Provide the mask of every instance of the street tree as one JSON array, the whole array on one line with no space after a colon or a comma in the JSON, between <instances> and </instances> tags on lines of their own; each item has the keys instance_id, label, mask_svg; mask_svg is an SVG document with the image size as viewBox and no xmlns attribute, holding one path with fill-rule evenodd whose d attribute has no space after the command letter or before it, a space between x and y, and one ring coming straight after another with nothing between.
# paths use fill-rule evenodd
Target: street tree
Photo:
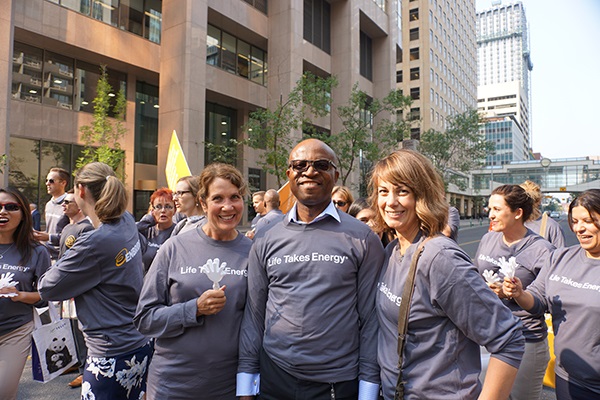
<instances>
[{"instance_id":1,"label":"street tree","mask_svg":"<svg viewBox=\"0 0 600 400\"><path fill-rule=\"evenodd\" d=\"M337 108L337 115L342 122L343 129L333 135L321 137L336 152L338 159L341 184L346 186L349 177L359 165L360 158L374 164L393 149L405 138L409 137L411 124L414 120L410 114L406 113L412 103L412 98L403 95L401 90L392 90L382 99L371 98L355 84L353 87L347 103ZM386 114L397 118L382 118ZM365 177L361 175L361 182ZM400 114L407 117L403 119Z\"/></svg>"},{"instance_id":2,"label":"street tree","mask_svg":"<svg viewBox=\"0 0 600 400\"><path fill-rule=\"evenodd\" d=\"M419 150L432 161L433 165L443 178L446 186L450 183L456 184L461 189L466 189L466 182L460 178L458 173L453 175L452 171L457 171L461 173L467 173L474 169L482 167L485 163L485 158L495 152L495 144L485 139L485 135L479 131L479 126L482 122L482 118L474 108L461 113L446 117L447 129L443 132L431 129L422 133L419 146Z\"/></svg>"},{"instance_id":3,"label":"street tree","mask_svg":"<svg viewBox=\"0 0 600 400\"><path fill-rule=\"evenodd\" d=\"M311 119L325 116L329 114L331 99L331 89L337 85L337 80L333 77L322 78L306 72L297 82L295 86L289 94L286 100L281 96L276 106L270 109L259 109L249 114L250 118L244 129L248 132L248 139L246 143L251 147L257 149L264 149L259 164L266 172L275 176L280 187L286 179L285 172L287 168L287 159L290 151L299 139L293 136L294 131L310 124Z\"/></svg>"},{"instance_id":4,"label":"street tree","mask_svg":"<svg viewBox=\"0 0 600 400\"><path fill-rule=\"evenodd\" d=\"M124 125L126 106L125 92L121 89L115 94L108 80L106 65L101 65L100 70L101 74L97 84L96 95L93 101L94 111L91 124L80 127L81 139L85 146L76 163L78 169L91 162L99 161L110 165L121 180L125 179L124 165L125 155L119 142L124 136L127 130ZM115 97L114 105L111 104L111 97ZM114 114L114 118L109 117Z\"/></svg>"}]
</instances>

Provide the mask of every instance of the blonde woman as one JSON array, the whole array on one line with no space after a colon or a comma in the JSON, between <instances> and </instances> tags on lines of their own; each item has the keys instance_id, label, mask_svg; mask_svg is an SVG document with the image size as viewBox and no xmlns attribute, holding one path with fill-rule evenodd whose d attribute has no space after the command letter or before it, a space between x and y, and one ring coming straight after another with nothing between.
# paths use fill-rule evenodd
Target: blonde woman
<instances>
[{"instance_id":1,"label":"blonde woman","mask_svg":"<svg viewBox=\"0 0 600 400\"><path fill-rule=\"evenodd\" d=\"M528 180L519 185L527 192L527 193L533 202L533 210L529 219L525 221L525 226L541 236L555 246L553 247L560 248L565 247L565 242L564 233L559 223L553 219L548 217L547 213L542 213L540 208L543 195L540 186L534 182Z\"/></svg>"},{"instance_id":2,"label":"blonde woman","mask_svg":"<svg viewBox=\"0 0 600 400\"><path fill-rule=\"evenodd\" d=\"M89 218L96 229L80 237L73 246L39 281L39 292L43 300L63 300L74 298L78 316L88 350L88 355L83 376L82 398L109 399L139 399L145 394L147 369L151 356L151 349L148 339L135 328L132 321L143 280L143 268L141 246L134 218L127 211L127 192L123 184L108 165L97 161L84 166L76 176L74 191L76 203L85 215Z\"/></svg>"},{"instance_id":3,"label":"blonde woman","mask_svg":"<svg viewBox=\"0 0 600 400\"><path fill-rule=\"evenodd\" d=\"M354 200L349 188L345 186L335 186L332 190L332 200L337 209L347 213L350 207Z\"/></svg>"}]
</instances>

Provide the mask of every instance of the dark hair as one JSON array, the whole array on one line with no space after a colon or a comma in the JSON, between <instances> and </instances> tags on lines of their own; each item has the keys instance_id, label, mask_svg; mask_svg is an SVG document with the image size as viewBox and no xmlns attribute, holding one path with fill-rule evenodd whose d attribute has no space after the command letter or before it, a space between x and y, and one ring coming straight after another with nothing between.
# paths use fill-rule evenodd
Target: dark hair
<instances>
[{"instance_id":1,"label":"dark hair","mask_svg":"<svg viewBox=\"0 0 600 400\"><path fill-rule=\"evenodd\" d=\"M222 163L212 163L205 167L205 168L200 175L199 180L200 186L198 194L199 198L205 201L208 196L208 190L211 183L217 178L221 178L230 182L239 189L240 196L245 196L247 193L247 184L242 175L236 168L231 165Z\"/></svg>"},{"instance_id":2,"label":"dark hair","mask_svg":"<svg viewBox=\"0 0 600 400\"><path fill-rule=\"evenodd\" d=\"M570 229L573 231L572 212L574 208L580 206L584 208L589 212L590 216L593 220L594 225L600 230L600 221L591 213L595 213L600 216L600 189L589 189L582 193L572 201L569 207L568 216L568 221Z\"/></svg>"},{"instance_id":3,"label":"dark hair","mask_svg":"<svg viewBox=\"0 0 600 400\"><path fill-rule=\"evenodd\" d=\"M70 181L70 175L68 171L62 168L56 167L52 167L49 172L57 172L61 180L64 180L66 183L65 187L69 187Z\"/></svg>"},{"instance_id":4,"label":"dark hair","mask_svg":"<svg viewBox=\"0 0 600 400\"><path fill-rule=\"evenodd\" d=\"M170 202L174 202L173 199L172 191L168 188L159 188L151 195L150 200L150 205L153 205L154 201L158 198L163 198L168 201Z\"/></svg>"},{"instance_id":5,"label":"dark hair","mask_svg":"<svg viewBox=\"0 0 600 400\"><path fill-rule=\"evenodd\" d=\"M109 223L119 218L126 210L128 198L126 189L122 182L116 177L115 173L111 167L104 163L98 162L92 162L82 167L75 179L75 184L85 186L93 198L96 202L94 208L97 217L103 223Z\"/></svg>"},{"instance_id":6,"label":"dark hair","mask_svg":"<svg viewBox=\"0 0 600 400\"><path fill-rule=\"evenodd\" d=\"M362 197L359 198L353 201L348 210L348 214L356 218L356 216L359 212L363 210L363 209L370 208L370 206L366 198Z\"/></svg>"},{"instance_id":7,"label":"dark hair","mask_svg":"<svg viewBox=\"0 0 600 400\"><path fill-rule=\"evenodd\" d=\"M29 207L29 201L19 190L13 187L8 187L6 188L0 188L0 192L2 192L12 196L16 199L16 203L19 205L21 213L21 221L13 234L13 239L17 249L21 256L21 264L26 264L31 258L33 248L40 244L34 239L33 232L33 221Z\"/></svg>"},{"instance_id":8,"label":"dark hair","mask_svg":"<svg viewBox=\"0 0 600 400\"><path fill-rule=\"evenodd\" d=\"M492 195L501 195L513 213L520 208L523 211L522 222L528 221L533 211L533 206L534 202L533 198L529 195L525 189L518 185L506 184L508 185L503 185L496 188L492 191Z\"/></svg>"}]
</instances>

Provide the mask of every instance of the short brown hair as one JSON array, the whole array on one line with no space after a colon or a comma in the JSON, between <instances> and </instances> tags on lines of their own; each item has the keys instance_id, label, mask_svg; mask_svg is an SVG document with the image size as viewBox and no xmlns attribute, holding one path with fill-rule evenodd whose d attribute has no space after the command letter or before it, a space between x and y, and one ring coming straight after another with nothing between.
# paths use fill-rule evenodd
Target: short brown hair
<instances>
[{"instance_id":1,"label":"short brown hair","mask_svg":"<svg viewBox=\"0 0 600 400\"><path fill-rule=\"evenodd\" d=\"M199 177L199 185L198 198L205 201L208 195L208 189L211 183L217 178L225 179L230 182L239 189L240 195L245 196L247 193L247 184L241 173L234 167L228 164L222 163L212 163L205 167Z\"/></svg>"}]
</instances>

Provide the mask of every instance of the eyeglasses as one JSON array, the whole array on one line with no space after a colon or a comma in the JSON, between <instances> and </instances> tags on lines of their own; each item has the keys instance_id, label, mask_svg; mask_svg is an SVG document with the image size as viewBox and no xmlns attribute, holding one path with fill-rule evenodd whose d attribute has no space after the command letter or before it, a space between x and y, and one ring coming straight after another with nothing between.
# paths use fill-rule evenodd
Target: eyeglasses
<instances>
[{"instance_id":1,"label":"eyeglasses","mask_svg":"<svg viewBox=\"0 0 600 400\"><path fill-rule=\"evenodd\" d=\"M68 204L75 202L72 200L63 200L62 204L66 205L70 205Z\"/></svg>"},{"instance_id":2,"label":"eyeglasses","mask_svg":"<svg viewBox=\"0 0 600 400\"><path fill-rule=\"evenodd\" d=\"M170 211L174 209L174 208L172 205L168 204L163 206L162 204L157 204L159 205L153 206L153 210L155 210L160 211L164 209L166 211Z\"/></svg>"},{"instance_id":3,"label":"eyeglasses","mask_svg":"<svg viewBox=\"0 0 600 400\"><path fill-rule=\"evenodd\" d=\"M326 159L321 159L317 160L291 160L288 167L299 173L307 171L311 165L315 170L323 172L328 171L332 167L337 170L337 166L331 161Z\"/></svg>"},{"instance_id":4,"label":"eyeglasses","mask_svg":"<svg viewBox=\"0 0 600 400\"><path fill-rule=\"evenodd\" d=\"M181 197L185 194L187 193L191 193L190 189L185 191L179 191L173 192L173 196L176 196Z\"/></svg>"},{"instance_id":5,"label":"eyeglasses","mask_svg":"<svg viewBox=\"0 0 600 400\"><path fill-rule=\"evenodd\" d=\"M5 204L0 203L0 209L1 211L3 207L7 212L15 212L20 210L20 208L19 204L12 202L8 203L3 203Z\"/></svg>"},{"instance_id":6,"label":"eyeglasses","mask_svg":"<svg viewBox=\"0 0 600 400\"><path fill-rule=\"evenodd\" d=\"M55 179L46 179L45 182L47 183L54 184L56 182Z\"/></svg>"},{"instance_id":7,"label":"eyeglasses","mask_svg":"<svg viewBox=\"0 0 600 400\"><path fill-rule=\"evenodd\" d=\"M339 201L333 200L334 205L338 207L345 207L348 203L344 201Z\"/></svg>"}]
</instances>

